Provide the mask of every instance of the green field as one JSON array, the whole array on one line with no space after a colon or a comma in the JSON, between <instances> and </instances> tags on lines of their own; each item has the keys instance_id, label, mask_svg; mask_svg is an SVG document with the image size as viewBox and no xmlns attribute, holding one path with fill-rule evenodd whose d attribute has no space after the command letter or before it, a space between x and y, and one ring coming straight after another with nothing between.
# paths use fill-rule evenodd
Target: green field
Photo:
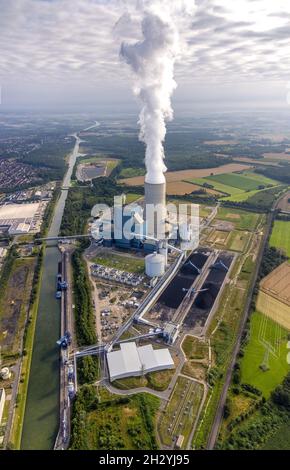
<instances>
[{"instance_id":1,"label":"green field","mask_svg":"<svg viewBox=\"0 0 290 470\"><path fill-rule=\"evenodd\" d=\"M276 220L274 224L274 225L270 239L270 246L275 247L281 249L283 249L288 257L290 257L290 221L284 221Z\"/></svg>"},{"instance_id":2,"label":"green field","mask_svg":"<svg viewBox=\"0 0 290 470\"><path fill-rule=\"evenodd\" d=\"M225 194L222 198L224 200L229 200L235 202L241 202L245 201L259 192L266 189L260 186L270 186L274 187L278 185L278 182L262 175L250 172L245 172L242 174L232 173L209 176L205 178L194 178L188 181L189 182L202 186L206 183L212 186L215 190Z\"/></svg>"},{"instance_id":3,"label":"green field","mask_svg":"<svg viewBox=\"0 0 290 470\"><path fill-rule=\"evenodd\" d=\"M250 338L248 343L245 348L244 355L241 364L242 382L250 384L261 390L264 396L268 398L271 392L279 385L290 370L290 366L286 362L287 348L287 342L288 332L274 321L259 312L254 312L251 317ZM268 361L269 370L263 371L260 367L262 363L266 360L266 343L271 349Z\"/></svg>"},{"instance_id":4,"label":"green field","mask_svg":"<svg viewBox=\"0 0 290 470\"><path fill-rule=\"evenodd\" d=\"M251 191L255 190L262 189L258 187L266 184L258 178L248 177L241 174L231 173L227 174L213 175L208 177L208 180L217 182L225 185L234 187L244 191Z\"/></svg>"},{"instance_id":5,"label":"green field","mask_svg":"<svg viewBox=\"0 0 290 470\"><path fill-rule=\"evenodd\" d=\"M105 253L91 260L95 263L103 265L112 268L128 272L139 273L144 273L145 265L143 258L136 258L131 256L127 256L119 255L111 253Z\"/></svg>"},{"instance_id":6,"label":"green field","mask_svg":"<svg viewBox=\"0 0 290 470\"><path fill-rule=\"evenodd\" d=\"M182 348L188 360L196 359L201 360L199 359L204 359L208 357L208 353L209 347L208 343L205 342L193 336L189 335L187 335L184 339L182 343Z\"/></svg>"},{"instance_id":7,"label":"green field","mask_svg":"<svg viewBox=\"0 0 290 470\"><path fill-rule=\"evenodd\" d=\"M249 239L249 234L246 233L242 231L232 231L230 237L230 238L227 244L227 248L234 251L239 251L243 252L246 247Z\"/></svg>"},{"instance_id":8,"label":"green field","mask_svg":"<svg viewBox=\"0 0 290 470\"><path fill-rule=\"evenodd\" d=\"M259 214L252 212L248 212L234 208L219 207L216 219L225 220L230 222L234 225L236 229L243 230L255 230L257 226L260 216Z\"/></svg>"},{"instance_id":9,"label":"green field","mask_svg":"<svg viewBox=\"0 0 290 470\"><path fill-rule=\"evenodd\" d=\"M290 425L285 423L278 430L264 445L262 449L263 450L289 450L290 448Z\"/></svg>"},{"instance_id":10,"label":"green field","mask_svg":"<svg viewBox=\"0 0 290 470\"><path fill-rule=\"evenodd\" d=\"M230 195L230 196L239 194L243 194L243 191L237 188L227 185L221 183L210 179L210 177L206 178L195 178L188 180L187 181L187 182L196 184L197 185L202 186L206 183L212 186L216 191L220 191L222 193Z\"/></svg>"},{"instance_id":11,"label":"green field","mask_svg":"<svg viewBox=\"0 0 290 470\"><path fill-rule=\"evenodd\" d=\"M120 173L120 178L128 178L145 175L145 169L143 168L123 168Z\"/></svg>"},{"instance_id":12,"label":"green field","mask_svg":"<svg viewBox=\"0 0 290 470\"><path fill-rule=\"evenodd\" d=\"M242 202L247 200L258 193L264 191L262 190L253 190L251 191L247 191L237 194L229 196L222 198L222 200L227 201L238 202Z\"/></svg>"},{"instance_id":13,"label":"green field","mask_svg":"<svg viewBox=\"0 0 290 470\"><path fill-rule=\"evenodd\" d=\"M272 185L274 186L280 184L279 182L273 179L267 177L261 174L250 172L243 172L243 175L248 178L252 179L258 182L259 185L262 185L261 184L266 186L268 185Z\"/></svg>"},{"instance_id":14,"label":"green field","mask_svg":"<svg viewBox=\"0 0 290 470\"><path fill-rule=\"evenodd\" d=\"M131 203L136 201L137 200L142 197L142 195L135 193L130 193L126 194L126 204L131 204Z\"/></svg>"},{"instance_id":15,"label":"green field","mask_svg":"<svg viewBox=\"0 0 290 470\"><path fill-rule=\"evenodd\" d=\"M271 188L250 191L246 191L240 194L235 194L237 195L223 197L222 200L225 201L240 202L247 201L250 203L260 206L265 206L271 207L278 193L286 187L283 185L277 185Z\"/></svg>"}]
</instances>

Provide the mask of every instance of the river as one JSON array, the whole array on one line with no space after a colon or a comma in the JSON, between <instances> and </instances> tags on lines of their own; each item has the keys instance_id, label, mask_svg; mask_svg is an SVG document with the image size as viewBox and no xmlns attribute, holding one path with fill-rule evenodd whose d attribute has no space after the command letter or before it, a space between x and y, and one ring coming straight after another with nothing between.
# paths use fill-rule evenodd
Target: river
<instances>
[{"instance_id":1,"label":"river","mask_svg":"<svg viewBox=\"0 0 290 470\"><path fill-rule=\"evenodd\" d=\"M56 277L60 255L58 248L48 243L45 251L42 280L37 318L27 398L21 445L21 449L44 450L53 448L59 425L59 350L56 344L60 334L60 302L55 299L56 283ZM58 235L63 215L68 189L62 189L60 197L56 205L48 236L53 237ZM70 155L68 168L63 181L63 188L69 187L73 170L79 152L80 138L75 134L75 147Z\"/></svg>"}]
</instances>

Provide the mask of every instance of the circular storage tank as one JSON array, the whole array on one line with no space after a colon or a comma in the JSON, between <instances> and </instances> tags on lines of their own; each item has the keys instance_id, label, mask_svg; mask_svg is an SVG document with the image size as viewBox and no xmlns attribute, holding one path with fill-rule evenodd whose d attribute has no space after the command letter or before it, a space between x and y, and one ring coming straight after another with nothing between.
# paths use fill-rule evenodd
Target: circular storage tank
<instances>
[{"instance_id":1,"label":"circular storage tank","mask_svg":"<svg viewBox=\"0 0 290 470\"><path fill-rule=\"evenodd\" d=\"M156 252L152 253L154 254L150 254L145 257L145 271L147 276L152 277L161 276L164 274L165 270L165 259L163 255L159 254Z\"/></svg>"},{"instance_id":2,"label":"circular storage tank","mask_svg":"<svg viewBox=\"0 0 290 470\"><path fill-rule=\"evenodd\" d=\"M5 367L1 369L0 375L3 380L7 380L9 379L11 375L10 371L8 367Z\"/></svg>"}]
</instances>

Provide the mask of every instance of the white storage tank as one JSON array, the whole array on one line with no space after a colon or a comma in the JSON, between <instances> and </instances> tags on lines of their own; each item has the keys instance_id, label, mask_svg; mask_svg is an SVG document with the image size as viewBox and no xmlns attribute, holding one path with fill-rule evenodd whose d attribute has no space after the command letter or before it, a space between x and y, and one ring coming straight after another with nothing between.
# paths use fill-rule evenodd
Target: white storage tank
<instances>
[{"instance_id":1,"label":"white storage tank","mask_svg":"<svg viewBox=\"0 0 290 470\"><path fill-rule=\"evenodd\" d=\"M158 276L158 277L163 275L165 271L165 259L163 255L156 253L158 252L153 252L155 253L150 254L145 257L145 269L146 275L153 278L154 277Z\"/></svg>"}]
</instances>

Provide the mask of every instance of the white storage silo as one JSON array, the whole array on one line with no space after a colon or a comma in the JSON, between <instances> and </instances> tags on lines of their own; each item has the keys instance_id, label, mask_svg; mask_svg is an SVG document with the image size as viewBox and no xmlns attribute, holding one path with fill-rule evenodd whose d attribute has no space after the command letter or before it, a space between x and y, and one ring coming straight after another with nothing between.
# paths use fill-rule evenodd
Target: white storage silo
<instances>
[{"instance_id":1,"label":"white storage silo","mask_svg":"<svg viewBox=\"0 0 290 470\"><path fill-rule=\"evenodd\" d=\"M145 257L145 271L147 276L152 277L161 276L164 274L165 270L165 260L164 256L156 252L150 254Z\"/></svg>"}]
</instances>

